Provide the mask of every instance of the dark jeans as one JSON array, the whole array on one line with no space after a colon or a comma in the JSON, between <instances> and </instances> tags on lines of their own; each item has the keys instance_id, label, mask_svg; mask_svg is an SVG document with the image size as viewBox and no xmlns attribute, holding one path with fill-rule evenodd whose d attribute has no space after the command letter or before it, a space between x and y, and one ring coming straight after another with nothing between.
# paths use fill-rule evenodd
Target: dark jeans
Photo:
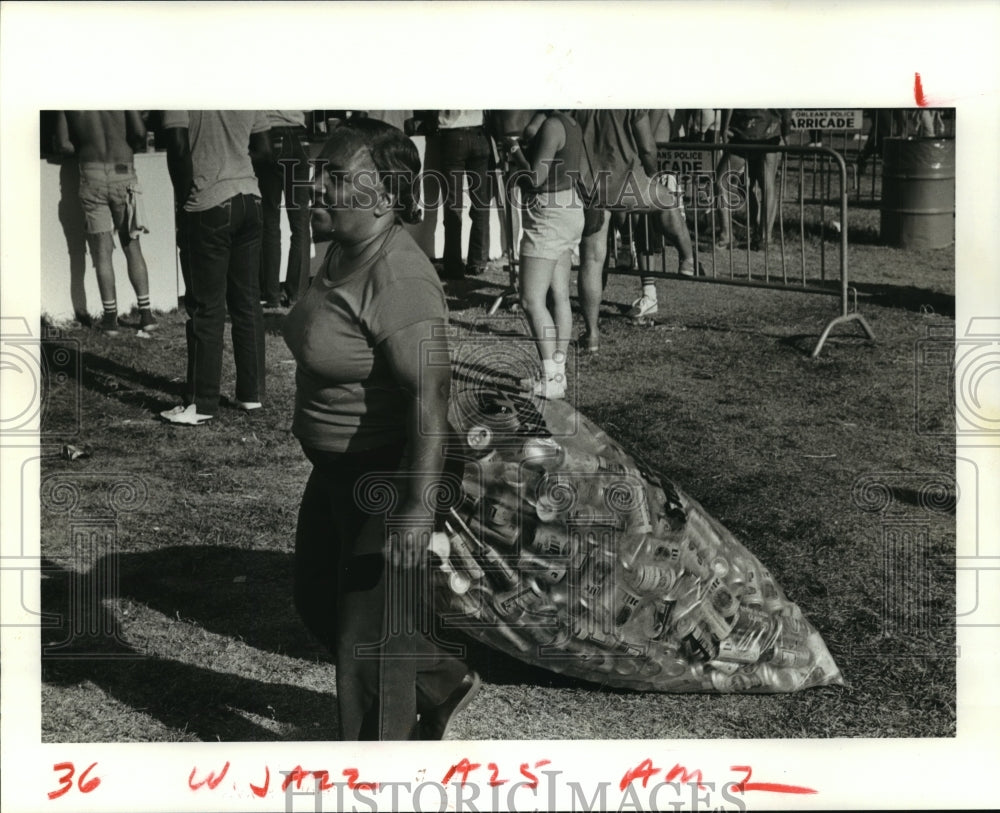
<instances>
[{"instance_id":1,"label":"dark jeans","mask_svg":"<svg viewBox=\"0 0 1000 813\"><path fill-rule=\"evenodd\" d=\"M386 506L367 505L355 495L355 487L365 474L384 473L389 477L398 470L403 449L397 445L375 450L337 454L309 449L305 450L314 467L307 484L299 512L295 548L295 606L309 630L334 653L341 736L345 740L398 740L414 738L418 711L441 704L458 685L468 669L463 662L440 647L421 630L422 600L431 588L426 568L407 570L385 566ZM402 590L403 579L410 579Z\"/></svg>"},{"instance_id":2,"label":"dark jeans","mask_svg":"<svg viewBox=\"0 0 1000 813\"><path fill-rule=\"evenodd\" d=\"M261 245L260 289L261 298L269 302L280 302L281 229L280 224L281 203L283 196L290 230L290 241L285 284L285 289L291 303L297 300L300 282L308 277L310 242L310 203L309 164L299 136L299 128L271 128L269 133L272 149L273 160L254 163L262 200L263 222Z\"/></svg>"},{"instance_id":3,"label":"dark jeans","mask_svg":"<svg viewBox=\"0 0 1000 813\"><path fill-rule=\"evenodd\" d=\"M264 395L265 369L265 351L263 321L259 292L261 209L258 197L243 194L235 196L216 207L200 212L181 212L178 221L178 242L185 289L185 308L187 312L187 402L194 402L199 413L213 415L218 411L221 379L224 329L227 307L232 324L231 333L236 371L236 398L246 402L261 401Z\"/></svg>"},{"instance_id":4,"label":"dark jeans","mask_svg":"<svg viewBox=\"0 0 1000 813\"><path fill-rule=\"evenodd\" d=\"M442 129L440 135L442 169L446 181L444 218L445 238L444 263L446 273L458 273L463 269L462 254L463 181L468 176L470 188L470 216L472 223L467 256L469 265L485 264L489 259L490 237L490 208L491 196L489 170L491 154L490 142L482 127Z\"/></svg>"}]
</instances>

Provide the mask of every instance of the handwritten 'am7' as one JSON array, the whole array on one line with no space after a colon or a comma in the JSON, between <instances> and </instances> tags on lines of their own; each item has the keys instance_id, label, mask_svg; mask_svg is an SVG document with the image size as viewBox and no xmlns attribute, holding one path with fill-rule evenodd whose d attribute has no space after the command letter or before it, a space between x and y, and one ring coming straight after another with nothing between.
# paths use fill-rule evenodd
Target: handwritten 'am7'
<instances>
[{"instance_id":1,"label":"handwritten 'am7'","mask_svg":"<svg viewBox=\"0 0 1000 813\"><path fill-rule=\"evenodd\" d=\"M730 782L732 791L741 793L754 792L764 792L788 794L814 794L819 793L815 789L794 785L766 782L750 782L752 771L751 766L731 766L730 770L742 775L742 779ZM646 788L650 780L658 777L663 770L653 764L652 760L647 758L634 768L625 772L618 786L623 791L632 783L639 780L643 788ZM695 783L700 790L707 789L700 769L690 770L680 764L675 765L665 772L663 781L668 782Z\"/></svg>"}]
</instances>

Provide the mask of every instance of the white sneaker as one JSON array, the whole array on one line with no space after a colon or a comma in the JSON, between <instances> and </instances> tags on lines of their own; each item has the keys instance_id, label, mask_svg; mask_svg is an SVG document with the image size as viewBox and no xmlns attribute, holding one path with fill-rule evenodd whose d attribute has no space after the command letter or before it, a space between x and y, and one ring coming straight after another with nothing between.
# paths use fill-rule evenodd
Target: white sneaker
<instances>
[{"instance_id":1,"label":"white sneaker","mask_svg":"<svg viewBox=\"0 0 1000 813\"><path fill-rule=\"evenodd\" d=\"M199 425L212 419L212 415L197 414L196 405L192 403L186 407L181 405L175 407L171 409L161 412L160 415L163 419L171 423L185 425Z\"/></svg>"},{"instance_id":2,"label":"white sneaker","mask_svg":"<svg viewBox=\"0 0 1000 813\"><path fill-rule=\"evenodd\" d=\"M655 315L658 311L658 301L644 294L632 303L632 306L626 315L630 318L640 318Z\"/></svg>"},{"instance_id":3,"label":"white sneaker","mask_svg":"<svg viewBox=\"0 0 1000 813\"><path fill-rule=\"evenodd\" d=\"M566 380L564 375L560 375L550 378L546 378L535 383L532 392L535 397L539 397L548 400L560 400L565 398L565 392Z\"/></svg>"},{"instance_id":4,"label":"white sneaker","mask_svg":"<svg viewBox=\"0 0 1000 813\"><path fill-rule=\"evenodd\" d=\"M235 407L246 412L250 412L261 409L264 405L260 402L246 402L234 399L233 403Z\"/></svg>"}]
</instances>

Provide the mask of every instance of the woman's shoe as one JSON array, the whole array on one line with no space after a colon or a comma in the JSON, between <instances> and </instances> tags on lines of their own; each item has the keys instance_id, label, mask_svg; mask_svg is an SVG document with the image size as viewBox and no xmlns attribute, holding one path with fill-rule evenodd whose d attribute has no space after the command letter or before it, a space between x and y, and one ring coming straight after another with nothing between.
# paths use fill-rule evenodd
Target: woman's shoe
<instances>
[{"instance_id":1,"label":"woman's shoe","mask_svg":"<svg viewBox=\"0 0 1000 813\"><path fill-rule=\"evenodd\" d=\"M561 375L544 378L536 382L532 388L532 394L536 397L548 400L560 400L565 398L565 375Z\"/></svg>"},{"instance_id":2,"label":"woman's shoe","mask_svg":"<svg viewBox=\"0 0 1000 813\"><path fill-rule=\"evenodd\" d=\"M591 337L591 334L585 332L580 335L576 341L577 351L579 355L597 355L599 351L599 340Z\"/></svg>"},{"instance_id":3,"label":"woman's shoe","mask_svg":"<svg viewBox=\"0 0 1000 813\"><path fill-rule=\"evenodd\" d=\"M456 716L472 701L481 688L481 679L475 671L470 671L462 679L458 686L442 704L421 713L418 725L419 740L442 740L446 738L451 724Z\"/></svg>"}]
</instances>

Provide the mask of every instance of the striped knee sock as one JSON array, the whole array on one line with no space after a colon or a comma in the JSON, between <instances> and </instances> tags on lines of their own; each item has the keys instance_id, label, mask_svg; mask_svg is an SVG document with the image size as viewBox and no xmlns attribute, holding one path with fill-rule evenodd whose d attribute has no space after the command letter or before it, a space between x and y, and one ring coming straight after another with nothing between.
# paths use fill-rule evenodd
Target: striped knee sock
<instances>
[{"instance_id":1,"label":"striped knee sock","mask_svg":"<svg viewBox=\"0 0 1000 813\"><path fill-rule=\"evenodd\" d=\"M146 295L137 297L138 306L139 310L150 310L150 298L148 294Z\"/></svg>"},{"instance_id":2,"label":"striped knee sock","mask_svg":"<svg viewBox=\"0 0 1000 813\"><path fill-rule=\"evenodd\" d=\"M103 309L105 315L109 315L113 317L117 315L117 306L116 299L113 299L109 301L102 301Z\"/></svg>"}]
</instances>

